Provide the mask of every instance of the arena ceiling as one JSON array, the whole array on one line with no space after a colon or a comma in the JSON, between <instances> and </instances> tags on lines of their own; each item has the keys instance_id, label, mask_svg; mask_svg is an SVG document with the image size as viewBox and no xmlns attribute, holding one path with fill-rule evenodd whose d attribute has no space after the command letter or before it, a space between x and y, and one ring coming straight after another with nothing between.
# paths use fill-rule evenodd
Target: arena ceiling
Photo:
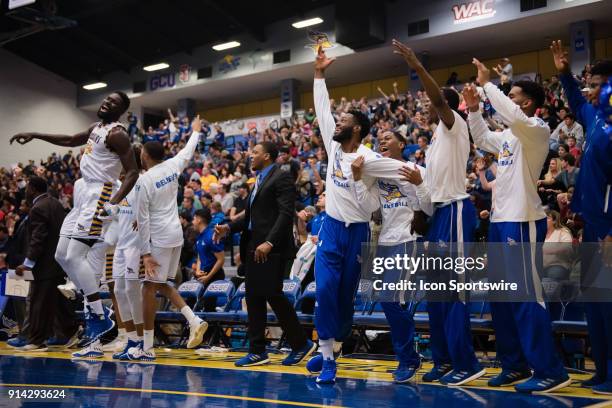
<instances>
[{"instance_id":1,"label":"arena ceiling","mask_svg":"<svg viewBox=\"0 0 612 408\"><path fill-rule=\"evenodd\" d=\"M6 12L5 6L0 16L0 46L77 84L116 71L129 72L130 68L157 62L162 58L181 52L190 53L195 47L211 43L222 42L237 34L247 34L261 43L266 39L265 26L283 19L302 16L309 10L332 4L330 0L289 1L285 0L243 1L201 0L38 0L35 5Z\"/></svg>"}]
</instances>

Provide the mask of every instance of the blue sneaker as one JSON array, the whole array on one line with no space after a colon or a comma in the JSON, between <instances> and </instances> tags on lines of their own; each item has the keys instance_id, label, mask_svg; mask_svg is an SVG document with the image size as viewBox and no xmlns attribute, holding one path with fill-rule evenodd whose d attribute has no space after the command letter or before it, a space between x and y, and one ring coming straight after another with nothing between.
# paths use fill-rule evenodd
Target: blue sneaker
<instances>
[{"instance_id":1,"label":"blue sneaker","mask_svg":"<svg viewBox=\"0 0 612 408\"><path fill-rule=\"evenodd\" d=\"M423 375L422 380L424 382L432 382L437 381L452 370L451 364L443 364L439 365L436 365L427 373Z\"/></svg>"},{"instance_id":2,"label":"blue sneaker","mask_svg":"<svg viewBox=\"0 0 612 408\"><path fill-rule=\"evenodd\" d=\"M49 338L46 342L47 347L59 348L63 348L64 347L68 344L69 340L67 339L59 339L55 337Z\"/></svg>"},{"instance_id":3,"label":"blue sneaker","mask_svg":"<svg viewBox=\"0 0 612 408\"><path fill-rule=\"evenodd\" d=\"M250 353L240 359L233 364L237 367L245 367L256 366L266 364L270 362L268 355L265 351L264 353L260 354Z\"/></svg>"},{"instance_id":4,"label":"blue sneaker","mask_svg":"<svg viewBox=\"0 0 612 408\"><path fill-rule=\"evenodd\" d=\"M27 345L28 344L27 339L18 336L13 338L12 338L7 341L7 345L13 348L21 348Z\"/></svg>"},{"instance_id":5,"label":"blue sneaker","mask_svg":"<svg viewBox=\"0 0 612 408\"><path fill-rule=\"evenodd\" d=\"M128 341L126 345L123 350L114 354L113 354L112 358L116 360L128 360L127 353L130 348L137 347L139 344L139 342L128 339Z\"/></svg>"},{"instance_id":6,"label":"blue sneaker","mask_svg":"<svg viewBox=\"0 0 612 408\"><path fill-rule=\"evenodd\" d=\"M612 395L612 381L606 381L598 385L593 386L592 389L593 393L607 395Z\"/></svg>"},{"instance_id":7,"label":"blue sneaker","mask_svg":"<svg viewBox=\"0 0 612 408\"><path fill-rule=\"evenodd\" d=\"M420 360L418 365L412 365L400 362L397 369L392 373L393 377L395 383L404 383L408 382L413 379L417 372L421 368Z\"/></svg>"},{"instance_id":8,"label":"blue sneaker","mask_svg":"<svg viewBox=\"0 0 612 408\"><path fill-rule=\"evenodd\" d=\"M532 374L529 370L521 372L517 371L509 370L502 370L502 372L496 376L490 379L487 384L492 387L505 387L509 386L514 385L522 381L531 378Z\"/></svg>"},{"instance_id":9,"label":"blue sneaker","mask_svg":"<svg viewBox=\"0 0 612 408\"><path fill-rule=\"evenodd\" d=\"M316 379L316 384L334 384L335 382L337 369L335 360L329 359L325 359L327 360L323 360L323 366L320 374Z\"/></svg>"},{"instance_id":10,"label":"blue sneaker","mask_svg":"<svg viewBox=\"0 0 612 408\"><path fill-rule=\"evenodd\" d=\"M445 375L441 378L439 380L441 384L452 386L458 386L466 384L486 374L485 368L480 370L453 370Z\"/></svg>"},{"instance_id":11,"label":"blue sneaker","mask_svg":"<svg viewBox=\"0 0 612 408\"><path fill-rule=\"evenodd\" d=\"M581 383L581 386L587 388L591 388L594 386L602 384L605 382L605 378L600 377L597 373L590 378L591 379L586 380Z\"/></svg>"},{"instance_id":12,"label":"blue sneaker","mask_svg":"<svg viewBox=\"0 0 612 408\"><path fill-rule=\"evenodd\" d=\"M109 309L105 308L103 317L102 317L93 313L87 323L90 327L90 336L89 336L92 341L99 340L103 335L107 333L115 327L115 323L110 317Z\"/></svg>"},{"instance_id":13,"label":"blue sneaker","mask_svg":"<svg viewBox=\"0 0 612 408\"><path fill-rule=\"evenodd\" d=\"M321 372L323 365L323 358L322 354L319 354L314 356L308 361L306 365L306 369L311 373L317 373ZM334 360L336 360L341 356L341 352L336 353L335 351L334 354Z\"/></svg>"},{"instance_id":14,"label":"blue sneaker","mask_svg":"<svg viewBox=\"0 0 612 408\"><path fill-rule=\"evenodd\" d=\"M287 366L291 366L299 364L301 362L315 351L318 345L310 340L307 340L307 344L301 349L296 351L293 351L282 361L282 365Z\"/></svg>"},{"instance_id":15,"label":"blue sneaker","mask_svg":"<svg viewBox=\"0 0 612 408\"><path fill-rule=\"evenodd\" d=\"M522 393L530 393L535 392L546 393L555 391L565 387L569 386L572 381L569 376L565 373L563 377L557 378L539 378L533 377L529 380L525 382L519 384L515 386L515 390Z\"/></svg>"},{"instance_id":16,"label":"blue sneaker","mask_svg":"<svg viewBox=\"0 0 612 408\"><path fill-rule=\"evenodd\" d=\"M143 349L144 343L140 341L135 343L137 345L129 349L125 354L128 360L135 361L156 361L156 356L153 348L146 351Z\"/></svg>"}]
</instances>

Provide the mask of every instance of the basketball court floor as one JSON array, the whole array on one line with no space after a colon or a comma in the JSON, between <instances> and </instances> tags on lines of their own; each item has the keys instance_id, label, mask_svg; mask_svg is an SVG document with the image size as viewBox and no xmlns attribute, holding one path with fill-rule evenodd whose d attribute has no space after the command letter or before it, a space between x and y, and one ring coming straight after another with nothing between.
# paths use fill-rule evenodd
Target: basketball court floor
<instances>
[{"instance_id":1,"label":"basketball court floor","mask_svg":"<svg viewBox=\"0 0 612 408\"><path fill-rule=\"evenodd\" d=\"M317 386L304 367L284 367L280 365L281 355L271 355L273 364L245 369L234 368L233 363L242 353L182 350L158 349L156 363L134 363L113 361L109 355L98 361L71 360L70 352L16 352L0 342L0 406L15 407L21 406L144 407L252 407L275 406L319 407L325 406L364 407L507 407L516 408L533 406L544 407L612 407L612 397L598 396L585 389L577 387L577 383L589 376L572 374L575 384L557 393L542 395L519 395L510 388L502 390L488 388L485 383L498 369L489 369L486 378L476 381L473 386L454 388L422 383L419 378L429 367L423 366L416 382L403 385L392 384L390 372L397 366L394 361L340 358L338 380L335 386ZM15 390L63 390L63 397L41 400L15 399Z\"/></svg>"}]
</instances>

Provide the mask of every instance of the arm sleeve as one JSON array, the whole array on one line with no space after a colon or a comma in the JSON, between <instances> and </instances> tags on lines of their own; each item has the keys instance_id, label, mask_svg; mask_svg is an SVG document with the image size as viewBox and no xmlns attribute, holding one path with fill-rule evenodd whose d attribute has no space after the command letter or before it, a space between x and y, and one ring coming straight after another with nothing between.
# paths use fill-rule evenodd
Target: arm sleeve
<instances>
[{"instance_id":1,"label":"arm sleeve","mask_svg":"<svg viewBox=\"0 0 612 408\"><path fill-rule=\"evenodd\" d=\"M150 232L150 220L149 213L150 197L145 183L139 183L137 186L137 211L136 211L138 231L141 244L141 254L145 255L151 253L150 241L151 237Z\"/></svg>"},{"instance_id":2,"label":"arm sleeve","mask_svg":"<svg viewBox=\"0 0 612 408\"><path fill-rule=\"evenodd\" d=\"M369 209L373 212L377 210L380 205L378 197L378 188L375 181L372 186L368 188L362 179L354 183L354 194L359 205Z\"/></svg>"},{"instance_id":3,"label":"arm sleeve","mask_svg":"<svg viewBox=\"0 0 612 408\"><path fill-rule=\"evenodd\" d=\"M480 112L469 112L468 121L470 131L475 144L481 149L491 153L497 154L501 149L503 142L503 137L501 133L490 131Z\"/></svg>"},{"instance_id":4,"label":"arm sleeve","mask_svg":"<svg viewBox=\"0 0 612 408\"><path fill-rule=\"evenodd\" d=\"M496 110L503 120L513 131L513 135L518 138L523 145L528 146L532 146L542 141L538 138L546 138L547 141L550 137L550 131L541 119L534 117L529 117L508 97L498 88L493 84L489 82L483 86L492 106Z\"/></svg>"},{"instance_id":5,"label":"arm sleeve","mask_svg":"<svg viewBox=\"0 0 612 408\"><path fill-rule=\"evenodd\" d=\"M580 87L576 79L571 74L562 74L559 78L568 99L569 105L572 111L577 117L578 120L586 126L591 122L595 115L594 107L588 103L582 94Z\"/></svg>"},{"instance_id":6,"label":"arm sleeve","mask_svg":"<svg viewBox=\"0 0 612 408\"><path fill-rule=\"evenodd\" d=\"M178 172L181 173L189 163L193 156L195 151L198 144L201 133L193 131L186 145L176 155L176 156L169 160L178 167Z\"/></svg>"},{"instance_id":7,"label":"arm sleeve","mask_svg":"<svg viewBox=\"0 0 612 408\"><path fill-rule=\"evenodd\" d=\"M555 129L551 134L551 139L553 139L557 141L559 141L559 136L560 130L563 125L563 122L561 122Z\"/></svg>"},{"instance_id":8,"label":"arm sleeve","mask_svg":"<svg viewBox=\"0 0 612 408\"><path fill-rule=\"evenodd\" d=\"M432 216L434 212L434 207L431 198L430 191L425 181L426 168L422 167L418 165L415 165L419 170L423 179L423 181L420 185L416 186L415 185L416 193L420 209L424 212L429 216Z\"/></svg>"},{"instance_id":9,"label":"arm sleeve","mask_svg":"<svg viewBox=\"0 0 612 408\"><path fill-rule=\"evenodd\" d=\"M30 240L27 246L26 257L35 263L43 253L45 249L46 243L49 233L47 226L46 227L47 222L46 218L41 208L37 206L34 206L31 211L29 216L30 218L30 229L31 233Z\"/></svg>"},{"instance_id":10,"label":"arm sleeve","mask_svg":"<svg viewBox=\"0 0 612 408\"><path fill-rule=\"evenodd\" d=\"M318 121L321 134L326 149L329 155L331 151L332 138L335 131L336 124L331 111L329 96L326 86L325 79L315 78L313 85L313 93L316 116Z\"/></svg>"}]
</instances>

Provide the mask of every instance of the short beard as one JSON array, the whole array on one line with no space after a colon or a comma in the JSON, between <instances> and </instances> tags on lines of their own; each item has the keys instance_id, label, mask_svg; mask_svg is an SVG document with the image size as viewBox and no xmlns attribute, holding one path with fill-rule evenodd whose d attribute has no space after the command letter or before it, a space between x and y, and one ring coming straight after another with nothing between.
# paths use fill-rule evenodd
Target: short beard
<instances>
[{"instance_id":1,"label":"short beard","mask_svg":"<svg viewBox=\"0 0 612 408\"><path fill-rule=\"evenodd\" d=\"M341 143L350 140L352 136L352 129L350 128L343 128L340 133L336 134L333 136L333 140L339 143Z\"/></svg>"}]
</instances>

